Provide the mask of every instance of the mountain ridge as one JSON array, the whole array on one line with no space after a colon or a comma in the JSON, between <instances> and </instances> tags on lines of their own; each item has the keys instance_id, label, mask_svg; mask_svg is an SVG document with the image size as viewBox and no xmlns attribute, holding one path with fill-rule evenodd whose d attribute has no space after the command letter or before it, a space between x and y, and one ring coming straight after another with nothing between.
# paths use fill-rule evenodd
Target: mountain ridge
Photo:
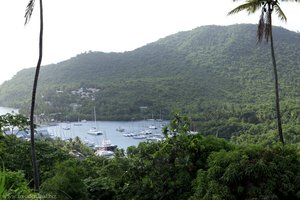
<instances>
[{"instance_id":1,"label":"mountain ridge","mask_svg":"<svg viewBox=\"0 0 300 200\"><path fill-rule=\"evenodd\" d=\"M169 118L172 111L177 110L187 114L197 121L207 121L208 113L228 107L233 107L235 110L250 107L256 112L260 106L267 104L267 110L272 110L273 99L273 90L272 69L269 45L265 43L257 44L256 39L256 25L240 24L239 25L221 26L212 25L199 27L192 30L176 33L134 50L121 53L88 52L80 54L68 60L42 67L40 76L39 89L38 112L48 114L62 112L71 119L77 118L76 112L80 112L85 118L89 118L91 109L95 104L103 119L110 120L124 120L149 118L154 113L157 117L160 113ZM298 101L300 90L299 92L300 61L297 55L300 49L300 34L278 27L274 27L275 52L278 63L280 86L283 101L288 100ZM8 106L21 107L24 112L28 112L27 105L31 88L31 78L34 72L34 68L19 71L10 81L2 84L0 88L0 103ZM81 88L98 88L99 92L93 95L93 100L72 95L71 91ZM81 105L77 110L72 110L69 105L73 103ZM140 107L148 107L147 111L141 111ZM64 94L56 94L58 90L64 91ZM227 112L229 108L225 108L223 114ZM52 102L51 106L44 102Z\"/></svg>"}]
</instances>

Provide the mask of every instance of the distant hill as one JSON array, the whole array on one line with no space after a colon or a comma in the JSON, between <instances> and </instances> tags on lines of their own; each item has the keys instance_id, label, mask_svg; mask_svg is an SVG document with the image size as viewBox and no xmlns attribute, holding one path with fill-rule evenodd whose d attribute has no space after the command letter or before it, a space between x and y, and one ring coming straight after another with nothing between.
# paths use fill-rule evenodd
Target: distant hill
<instances>
[{"instance_id":1,"label":"distant hill","mask_svg":"<svg viewBox=\"0 0 300 200\"><path fill-rule=\"evenodd\" d=\"M231 120L245 123L258 124L274 118L273 110L274 88L272 67L269 44L256 42L256 25L242 24L244 25L218 26L205 26L172 35L132 51L120 53L87 52L62 62L42 67L39 83L37 113L44 113L44 116L62 119L75 120L78 116L82 119L91 119L93 106L96 106L98 119L113 120L124 120L150 118L169 118L172 111L179 111L192 117L198 124L198 128L203 131L218 132L218 127L222 127ZM292 112L300 113L297 109L300 93L300 34L278 27L274 27L275 50L278 64L281 94L285 116L290 116ZM28 112L34 68L21 70L12 79L2 84L0 88L0 105L16 107L21 107L23 112ZM242 131L237 127L225 126L235 132Z\"/></svg>"}]
</instances>

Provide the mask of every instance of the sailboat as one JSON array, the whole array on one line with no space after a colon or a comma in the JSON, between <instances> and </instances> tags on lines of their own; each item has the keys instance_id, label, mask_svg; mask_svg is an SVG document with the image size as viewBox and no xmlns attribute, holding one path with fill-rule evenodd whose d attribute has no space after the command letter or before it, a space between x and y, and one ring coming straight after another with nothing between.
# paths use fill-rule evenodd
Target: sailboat
<instances>
[{"instance_id":1,"label":"sailboat","mask_svg":"<svg viewBox=\"0 0 300 200\"><path fill-rule=\"evenodd\" d=\"M97 129L96 113L95 106L94 108L94 120L95 126L91 127L91 129L86 133L93 135L103 135L103 131Z\"/></svg>"},{"instance_id":2,"label":"sailboat","mask_svg":"<svg viewBox=\"0 0 300 200\"><path fill-rule=\"evenodd\" d=\"M82 124L79 119L79 114L78 116L78 122L73 124L75 126L82 126Z\"/></svg>"},{"instance_id":3,"label":"sailboat","mask_svg":"<svg viewBox=\"0 0 300 200\"><path fill-rule=\"evenodd\" d=\"M72 129L68 126L65 126L61 128L64 130L68 130Z\"/></svg>"}]
</instances>

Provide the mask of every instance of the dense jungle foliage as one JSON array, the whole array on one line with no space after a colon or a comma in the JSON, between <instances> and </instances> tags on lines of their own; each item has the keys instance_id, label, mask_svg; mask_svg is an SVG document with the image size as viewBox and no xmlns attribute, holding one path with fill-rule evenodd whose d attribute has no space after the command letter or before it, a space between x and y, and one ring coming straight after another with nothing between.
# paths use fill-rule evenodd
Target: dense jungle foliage
<instances>
[{"instance_id":1,"label":"dense jungle foliage","mask_svg":"<svg viewBox=\"0 0 300 200\"><path fill-rule=\"evenodd\" d=\"M16 138L14 135L7 135L3 133L3 126L13 122L15 126L25 127L27 123L22 116L13 116L7 115L0 118L0 155L4 166L0 172L0 191L1 199L27 198L34 199L72 199L87 200L91 199L100 200L118 199L122 200L127 199L165 199L180 200L187 199L191 200L198 199L272 199L291 200L300 198L300 164L299 143L283 145L278 143L274 140L267 138L255 144L250 140L244 139L245 144L238 144L221 139L214 136L204 136L200 134L187 134L191 127L191 122L189 118L176 115L169 126L164 129L164 134L168 137L162 142L142 142L137 147L132 146L125 150L119 148L113 158L98 157L78 139L66 141L56 139L36 140L37 156L40 169L41 188L39 194L32 192L32 170L30 152L30 142ZM83 153L79 158L69 153L74 151Z\"/></svg>"}]
</instances>

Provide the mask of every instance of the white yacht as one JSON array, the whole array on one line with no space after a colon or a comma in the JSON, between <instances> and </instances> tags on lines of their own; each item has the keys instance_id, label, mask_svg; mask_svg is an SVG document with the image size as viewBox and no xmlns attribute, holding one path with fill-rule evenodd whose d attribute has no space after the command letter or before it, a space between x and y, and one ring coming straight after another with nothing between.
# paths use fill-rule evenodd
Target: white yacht
<instances>
[{"instance_id":1,"label":"white yacht","mask_svg":"<svg viewBox=\"0 0 300 200\"><path fill-rule=\"evenodd\" d=\"M92 127L87 133L91 135L97 135L95 136L99 135L103 135L103 131L99 130L95 127Z\"/></svg>"},{"instance_id":2,"label":"white yacht","mask_svg":"<svg viewBox=\"0 0 300 200\"><path fill-rule=\"evenodd\" d=\"M105 150L101 149L97 149L99 150L96 150L95 155L98 156L110 157L114 155L114 152L112 151Z\"/></svg>"}]
</instances>

